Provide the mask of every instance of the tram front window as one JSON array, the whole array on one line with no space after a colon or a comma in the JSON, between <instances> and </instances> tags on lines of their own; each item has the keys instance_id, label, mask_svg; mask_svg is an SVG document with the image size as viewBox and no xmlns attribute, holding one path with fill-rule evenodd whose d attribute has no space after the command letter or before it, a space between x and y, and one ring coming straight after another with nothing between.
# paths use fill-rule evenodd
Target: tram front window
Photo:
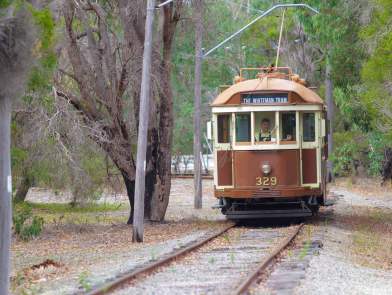
<instances>
[{"instance_id":1,"label":"tram front window","mask_svg":"<svg viewBox=\"0 0 392 295\"><path fill-rule=\"evenodd\" d=\"M236 124L235 128L236 132L236 141L237 143L241 143L250 144L251 140L251 114L249 113L240 113L235 115L237 116L235 118Z\"/></svg>"},{"instance_id":2,"label":"tram front window","mask_svg":"<svg viewBox=\"0 0 392 295\"><path fill-rule=\"evenodd\" d=\"M276 131L275 116L275 112L255 112L254 115L255 120L254 124L255 128L254 127L255 131L254 138L255 136L255 142L258 144L263 144L267 143L276 142Z\"/></svg>"},{"instance_id":3,"label":"tram front window","mask_svg":"<svg viewBox=\"0 0 392 295\"><path fill-rule=\"evenodd\" d=\"M230 129L231 123L230 125L231 119L231 114L222 114L218 115L218 143L229 143L230 141L230 133L231 127Z\"/></svg>"},{"instance_id":4,"label":"tram front window","mask_svg":"<svg viewBox=\"0 0 392 295\"><path fill-rule=\"evenodd\" d=\"M283 112L280 114L281 126L281 142L288 142L286 143L295 142L296 140L296 113L294 112Z\"/></svg>"}]
</instances>

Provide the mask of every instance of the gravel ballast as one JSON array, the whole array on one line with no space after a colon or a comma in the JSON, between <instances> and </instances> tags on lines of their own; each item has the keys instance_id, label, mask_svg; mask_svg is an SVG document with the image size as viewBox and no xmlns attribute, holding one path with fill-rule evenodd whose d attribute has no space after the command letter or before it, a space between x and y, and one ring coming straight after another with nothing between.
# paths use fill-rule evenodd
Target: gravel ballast
<instances>
[{"instance_id":1,"label":"gravel ballast","mask_svg":"<svg viewBox=\"0 0 392 295\"><path fill-rule=\"evenodd\" d=\"M391 208L391 202L387 200L372 199L347 190L337 189L332 192L339 195L331 213L326 221L319 222L319 231L323 232L323 246L318 255L314 256L307 269L305 277L301 282L300 286L296 290L295 294L392 294L392 271L379 268L373 268L367 267L353 260L350 254L352 243L352 237L353 233L350 227L346 227L338 222L338 216L350 216L353 206L367 207L372 208Z\"/></svg>"}]
</instances>

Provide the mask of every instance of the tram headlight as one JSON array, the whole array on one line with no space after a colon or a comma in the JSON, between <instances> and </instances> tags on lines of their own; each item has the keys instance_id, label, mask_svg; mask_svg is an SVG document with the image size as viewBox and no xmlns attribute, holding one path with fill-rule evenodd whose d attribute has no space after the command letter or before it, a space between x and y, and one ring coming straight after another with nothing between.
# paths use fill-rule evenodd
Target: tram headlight
<instances>
[{"instance_id":1,"label":"tram headlight","mask_svg":"<svg viewBox=\"0 0 392 295\"><path fill-rule=\"evenodd\" d=\"M270 164L268 163L263 163L261 169L262 167L262 172L266 175L268 175L271 171L272 169Z\"/></svg>"}]
</instances>

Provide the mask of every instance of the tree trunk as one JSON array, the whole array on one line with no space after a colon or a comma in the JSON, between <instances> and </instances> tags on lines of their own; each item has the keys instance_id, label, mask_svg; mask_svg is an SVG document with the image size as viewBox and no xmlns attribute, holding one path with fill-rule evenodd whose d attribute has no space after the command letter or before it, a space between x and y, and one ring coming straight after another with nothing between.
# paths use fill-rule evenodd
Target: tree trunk
<instances>
[{"instance_id":1,"label":"tree trunk","mask_svg":"<svg viewBox=\"0 0 392 295\"><path fill-rule=\"evenodd\" d=\"M130 205L130 214L128 219L127 224L132 224L133 222L134 204L134 199L135 185L135 181L128 178L127 173L126 173L122 171L122 175L126 188L129 201Z\"/></svg>"},{"instance_id":2,"label":"tree trunk","mask_svg":"<svg viewBox=\"0 0 392 295\"><path fill-rule=\"evenodd\" d=\"M333 180L334 177L333 172L333 164L330 158L333 152L333 125L334 113L333 90L333 83L331 75L332 75L332 67L330 58L327 53L326 68L325 79L326 93L327 113L327 117L329 126L328 131L329 129L328 138L328 152L329 158L327 164L327 179L329 182Z\"/></svg>"},{"instance_id":3,"label":"tree trunk","mask_svg":"<svg viewBox=\"0 0 392 295\"><path fill-rule=\"evenodd\" d=\"M33 179L29 174L29 170L28 172L26 168L25 175L23 175L23 178L16 191L14 198L13 197L14 202L18 203L19 202L24 202L29 190L32 187L33 183Z\"/></svg>"},{"instance_id":4,"label":"tree trunk","mask_svg":"<svg viewBox=\"0 0 392 295\"><path fill-rule=\"evenodd\" d=\"M147 152L147 168L145 186L145 219L153 221L161 221L164 219L169 200L171 185L171 153L173 130L173 96L170 84L170 71L164 62L161 66L161 73L160 73L162 89L162 93L159 94L160 102L158 106L159 119L156 123L157 127L150 128L149 135L149 146Z\"/></svg>"},{"instance_id":5,"label":"tree trunk","mask_svg":"<svg viewBox=\"0 0 392 295\"><path fill-rule=\"evenodd\" d=\"M180 17L179 12L165 6L163 9L162 33L163 31L163 47L162 52L155 52L154 72L159 74L156 82L159 86L159 90L155 90L154 96L158 96L159 99L155 99L155 104L152 109L153 117L149 124L149 142L147 152L147 166L145 186L145 218L154 221L163 221L169 201L171 185L171 154L173 131L173 95L171 87L171 52L176 25Z\"/></svg>"},{"instance_id":6,"label":"tree trunk","mask_svg":"<svg viewBox=\"0 0 392 295\"><path fill-rule=\"evenodd\" d=\"M10 100L0 97L0 294L5 295L9 293L10 279L10 256L11 234L12 207L11 202L12 195L11 176L10 145L10 133L11 111L11 104Z\"/></svg>"}]
</instances>

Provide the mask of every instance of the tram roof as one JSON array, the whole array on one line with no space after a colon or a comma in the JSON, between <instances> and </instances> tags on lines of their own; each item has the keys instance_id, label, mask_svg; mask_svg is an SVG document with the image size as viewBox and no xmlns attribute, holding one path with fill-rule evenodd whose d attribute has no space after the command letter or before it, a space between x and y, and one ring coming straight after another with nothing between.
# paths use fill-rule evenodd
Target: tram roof
<instances>
[{"instance_id":1,"label":"tram roof","mask_svg":"<svg viewBox=\"0 0 392 295\"><path fill-rule=\"evenodd\" d=\"M212 103L211 106L221 106L226 105L233 96L240 93L261 92L265 91L268 92L274 91L281 92L293 92L297 94L303 101L303 103L312 104L323 104L324 102L317 93L299 83L290 80L277 78L263 77L264 78L252 79L243 81L235 84L231 86L219 94Z\"/></svg>"}]
</instances>

